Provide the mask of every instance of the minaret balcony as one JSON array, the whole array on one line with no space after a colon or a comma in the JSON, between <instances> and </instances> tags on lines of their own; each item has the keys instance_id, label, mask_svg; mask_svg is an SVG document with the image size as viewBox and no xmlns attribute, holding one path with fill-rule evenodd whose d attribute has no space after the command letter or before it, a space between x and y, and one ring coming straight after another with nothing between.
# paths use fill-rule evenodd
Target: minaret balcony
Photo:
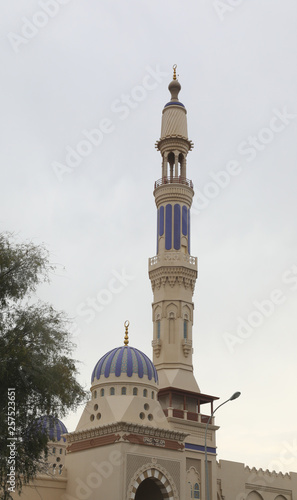
<instances>
[{"instance_id":1,"label":"minaret balcony","mask_svg":"<svg viewBox=\"0 0 297 500\"><path fill-rule=\"evenodd\" d=\"M149 258L149 271L153 270L155 267L159 267L160 265L164 266L171 266L176 264L197 270L197 257L194 257L188 254L186 254L179 252L175 252L169 251L159 255Z\"/></svg>"},{"instance_id":2,"label":"minaret balcony","mask_svg":"<svg viewBox=\"0 0 297 500\"><path fill-rule=\"evenodd\" d=\"M181 176L176 177L172 177L168 176L170 177L164 177L156 181L155 182L154 189L162 185L171 184L178 184L185 185L193 189L193 181Z\"/></svg>"}]
</instances>

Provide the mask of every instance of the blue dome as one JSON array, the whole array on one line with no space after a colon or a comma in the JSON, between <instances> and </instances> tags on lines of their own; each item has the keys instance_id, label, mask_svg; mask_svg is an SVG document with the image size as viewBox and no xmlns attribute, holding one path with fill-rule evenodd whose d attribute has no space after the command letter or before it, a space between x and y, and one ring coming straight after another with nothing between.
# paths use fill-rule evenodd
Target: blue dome
<instances>
[{"instance_id":1,"label":"blue dome","mask_svg":"<svg viewBox=\"0 0 297 500\"><path fill-rule=\"evenodd\" d=\"M59 441L62 439L61 438L65 441L67 440L66 439L61 437L61 436L63 434L68 433L66 426L57 418L47 415L49 416L45 416L38 418L37 423L38 429L46 433L51 441Z\"/></svg>"},{"instance_id":2,"label":"blue dome","mask_svg":"<svg viewBox=\"0 0 297 500\"><path fill-rule=\"evenodd\" d=\"M151 360L143 353L137 349L129 346L123 346L114 349L105 354L97 363L94 368L91 379L91 384L95 379L99 380L101 376L108 378L110 374L114 373L118 377L125 373L129 378L134 373L138 374L139 379L146 375L150 381L153 377L156 383L158 382L158 377L156 369Z\"/></svg>"}]
</instances>

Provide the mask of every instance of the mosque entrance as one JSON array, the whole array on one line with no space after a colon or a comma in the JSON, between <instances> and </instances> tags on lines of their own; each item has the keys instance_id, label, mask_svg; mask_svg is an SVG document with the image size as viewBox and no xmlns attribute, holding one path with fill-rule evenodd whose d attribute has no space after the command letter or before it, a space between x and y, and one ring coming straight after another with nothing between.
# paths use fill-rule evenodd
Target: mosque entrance
<instances>
[{"instance_id":1,"label":"mosque entrance","mask_svg":"<svg viewBox=\"0 0 297 500\"><path fill-rule=\"evenodd\" d=\"M141 482L136 492L135 500L163 500L166 498L162 493L160 488L158 484L159 481L155 481L154 479L148 478Z\"/></svg>"}]
</instances>

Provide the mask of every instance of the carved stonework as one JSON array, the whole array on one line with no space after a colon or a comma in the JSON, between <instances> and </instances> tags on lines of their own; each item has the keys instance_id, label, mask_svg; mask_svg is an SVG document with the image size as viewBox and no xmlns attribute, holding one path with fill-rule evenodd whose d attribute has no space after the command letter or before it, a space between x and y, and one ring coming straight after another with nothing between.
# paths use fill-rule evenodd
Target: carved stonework
<instances>
[{"instance_id":1,"label":"carved stonework","mask_svg":"<svg viewBox=\"0 0 297 500\"><path fill-rule=\"evenodd\" d=\"M161 348L162 344L161 339L156 339L158 340L153 340L152 343L153 351L157 358L158 357L160 356Z\"/></svg>"},{"instance_id":2,"label":"carved stonework","mask_svg":"<svg viewBox=\"0 0 297 500\"><path fill-rule=\"evenodd\" d=\"M195 285L197 276L197 270L184 267L179 267L161 266L155 269L154 269L149 272L149 275L151 282L153 292L155 288L159 289L162 283L163 287L168 282L171 287L174 287L176 283L180 286L184 286L186 289L191 288L192 292L194 292Z\"/></svg>"},{"instance_id":3,"label":"carved stonework","mask_svg":"<svg viewBox=\"0 0 297 500\"><path fill-rule=\"evenodd\" d=\"M188 357L189 353L193 352L192 351L192 340L188 339L183 339L182 342L182 346L185 357Z\"/></svg>"}]
</instances>

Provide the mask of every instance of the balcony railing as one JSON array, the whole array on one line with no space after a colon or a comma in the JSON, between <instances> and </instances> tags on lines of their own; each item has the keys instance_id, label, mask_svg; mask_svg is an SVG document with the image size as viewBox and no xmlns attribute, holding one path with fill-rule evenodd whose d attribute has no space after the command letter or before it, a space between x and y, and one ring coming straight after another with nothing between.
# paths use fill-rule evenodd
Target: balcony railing
<instances>
[{"instance_id":1,"label":"balcony railing","mask_svg":"<svg viewBox=\"0 0 297 500\"><path fill-rule=\"evenodd\" d=\"M197 266L197 258L187 254L183 254L179 252L173 252L169 251L163 255L162 259L160 255L149 258L149 267L153 266L161 262L161 260L162 260L170 265L173 261L182 261L194 266Z\"/></svg>"},{"instance_id":2,"label":"balcony railing","mask_svg":"<svg viewBox=\"0 0 297 500\"><path fill-rule=\"evenodd\" d=\"M184 177L180 176L176 177L171 176L167 177L164 177L156 181L155 182L155 189L160 186L162 185L171 184L178 184L185 185L193 189L193 182L190 180Z\"/></svg>"},{"instance_id":3,"label":"balcony railing","mask_svg":"<svg viewBox=\"0 0 297 500\"><path fill-rule=\"evenodd\" d=\"M207 415L201 414L194 412L190 412L186 410L184 410L173 408L166 408L168 409L163 409L163 411L166 417L173 417L191 421L195 421L201 423L207 423L209 418L209 416Z\"/></svg>"}]
</instances>

